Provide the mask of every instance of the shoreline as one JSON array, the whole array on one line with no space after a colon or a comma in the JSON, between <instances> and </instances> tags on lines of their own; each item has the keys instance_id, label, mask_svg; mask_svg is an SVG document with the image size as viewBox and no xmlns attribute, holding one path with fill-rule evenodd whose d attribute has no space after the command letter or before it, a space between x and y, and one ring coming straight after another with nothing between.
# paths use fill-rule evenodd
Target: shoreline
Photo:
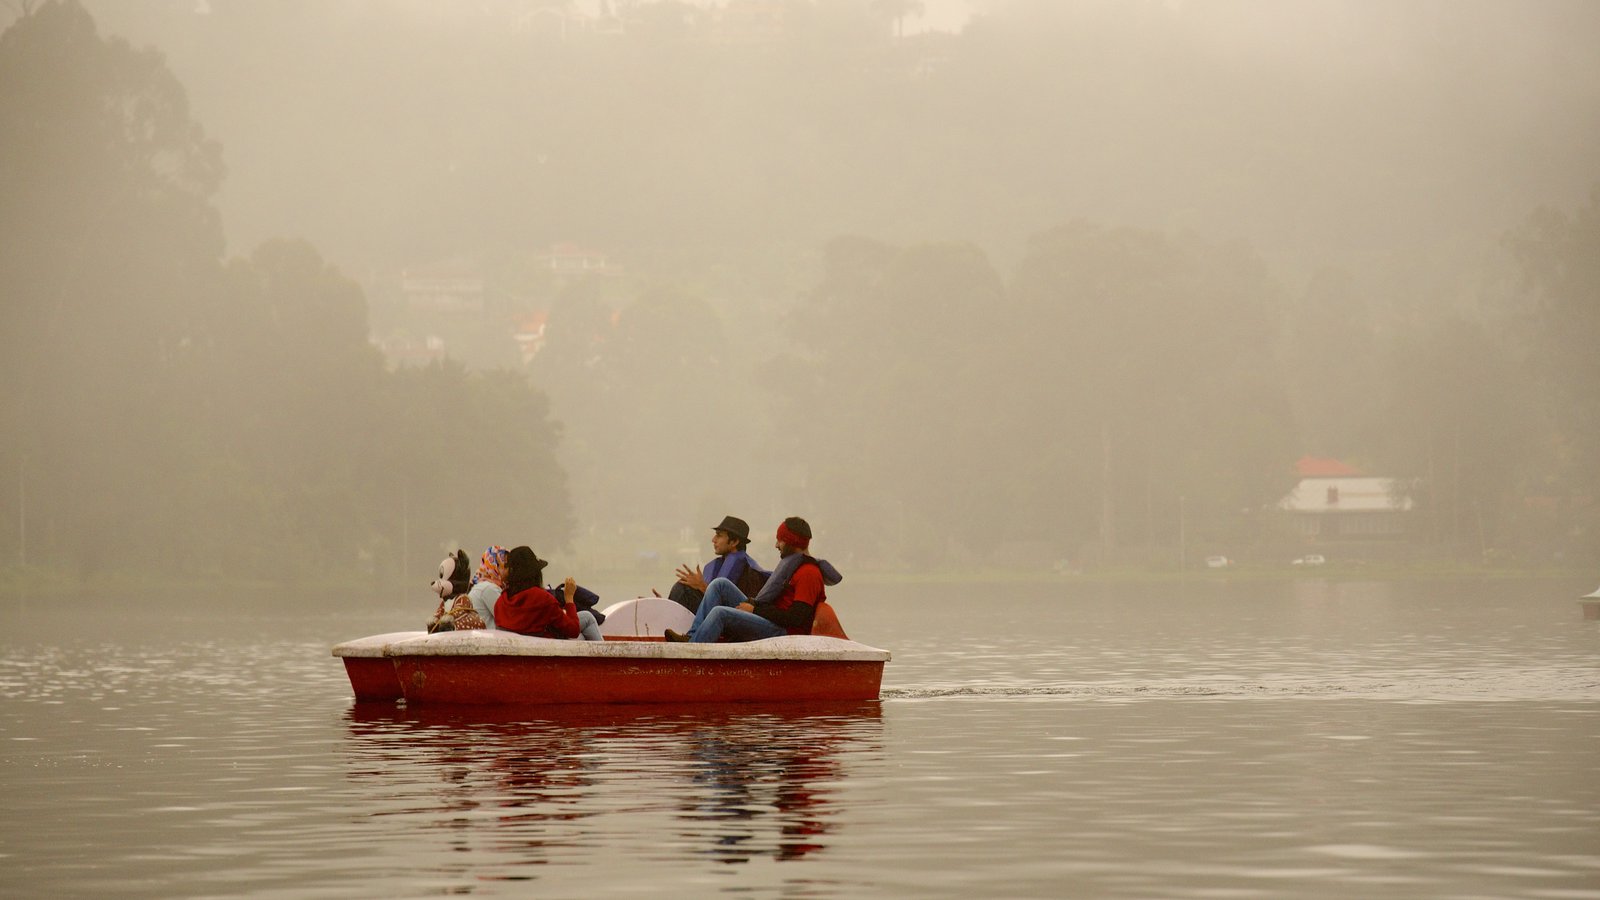
<instances>
[{"instance_id":1,"label":"shoreline","mask_svg":"<svg viewBox=\"0 0 1600 900\"><path fill-rule=\"evenodd\" d=\"M1600 581L1600 570L1575 566L1493 567L1441 563L1400 565L1334 563L1313 567L1235 565L1224 569L1155 570L1134 568L1059 572L1045 569L1019 571L1014 569L856 570L846 573L849 586L926 585L1005 585L1064 586L1098 584L1259 583L1393 581L1572 581L1587 590ZM175 578L136 572L118 572L69 577L52 570L12 567L0 568L0 578L10 589L0 590L0 597L15 603L31 598L57 598L75 595L176 601L173 605L186 606L185 600L199 595L212 598L222 579L214 577ZM358 577L313 579L290 577L282 579L239 579L227 583L226 593L243 597L275 597L282 605L300 609L346 600L357 603L390 602L426 605L429 595L421 586ZM579 573L590 584L647 593L652 583L662 590L671 583L670 575L629 568Z\"/></svg>"}]
</instances>

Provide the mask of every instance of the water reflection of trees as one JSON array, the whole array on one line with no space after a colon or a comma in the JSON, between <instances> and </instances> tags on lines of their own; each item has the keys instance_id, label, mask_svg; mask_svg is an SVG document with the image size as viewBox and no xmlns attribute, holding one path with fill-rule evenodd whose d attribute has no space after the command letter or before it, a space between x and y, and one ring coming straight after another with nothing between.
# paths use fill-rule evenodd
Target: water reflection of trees
<instances>
[{"instance_id":1,"label":"water reflection of trees","mask_svg":"<svg viewBox=\"0 0 1600 900\"><path fill-rule=\"evenodd\" d=\"M447 832L437 859L419 861L459 874L489 864L528 865L572 861L599 845L629 845L650 856L700 854L724 864L764 857L794 861L823 851L838 838L842 810L836 796L854 761L869 762L880 749L880 709L877 703L779 705L436 709L357 704L349 711L345 749L350 778L367 791L387 791L397 802L372 820L398 815L410 834L418 820ZM474 850L506 855L488 861ZM441 851L466 853L456 859Z\"/></svg>"}]
</instances>

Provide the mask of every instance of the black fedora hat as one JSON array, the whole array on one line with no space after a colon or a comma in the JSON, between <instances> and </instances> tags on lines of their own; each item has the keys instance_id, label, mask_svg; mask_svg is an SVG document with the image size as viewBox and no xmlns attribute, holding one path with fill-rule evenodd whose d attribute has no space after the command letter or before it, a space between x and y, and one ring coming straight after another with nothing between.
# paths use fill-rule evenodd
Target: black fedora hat
<instances>
[{"instance_id":1,"label":"black fedora hat","mask_svg":"<svg viewBox=\"0 0 1600 900\"><path fill-rule=\"evenodd\" d=\"M744 520L731 516L725 516L720 524L713 527L714 531L724 532L740 541L741 545L749 543L749 526Z\"/></svg>"}]
</instances>

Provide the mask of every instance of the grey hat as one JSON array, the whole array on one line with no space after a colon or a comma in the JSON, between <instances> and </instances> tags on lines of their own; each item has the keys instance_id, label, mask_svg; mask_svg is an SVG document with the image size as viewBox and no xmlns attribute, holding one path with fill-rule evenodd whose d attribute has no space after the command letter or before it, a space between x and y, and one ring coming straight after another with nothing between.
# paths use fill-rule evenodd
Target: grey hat
<instances>
[{"instance_id":1,"label":"grey hat","mask_svg":"<svg viewBox=\"0 0 1600 900\"><path fill-rule=\"evenodd\" d=\"M741 545L749 543L749 526L743 519L726 515L720 524L713 527L714 531L724 532L740 541Z\"/></svg>"}]
</instances>

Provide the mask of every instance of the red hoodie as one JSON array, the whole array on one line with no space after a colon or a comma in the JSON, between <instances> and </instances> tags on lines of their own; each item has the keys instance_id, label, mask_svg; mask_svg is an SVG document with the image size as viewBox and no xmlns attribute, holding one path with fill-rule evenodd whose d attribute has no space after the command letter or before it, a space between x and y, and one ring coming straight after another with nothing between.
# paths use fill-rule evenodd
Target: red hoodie
<instances>
[{"instance_id":1,"label":"red hoodie","mask_svg":"<svg viewBox=\"0 0 1600 900\"><path fill-rule=\"evenodd\" d=\"M502 593L495 605L494 615L496 628L538 637L570 639L580 636L580 627L576 610L572 605L560 603L551 593L540 587L531 587L513 596Z\"/></svg>"}]
</instances>

